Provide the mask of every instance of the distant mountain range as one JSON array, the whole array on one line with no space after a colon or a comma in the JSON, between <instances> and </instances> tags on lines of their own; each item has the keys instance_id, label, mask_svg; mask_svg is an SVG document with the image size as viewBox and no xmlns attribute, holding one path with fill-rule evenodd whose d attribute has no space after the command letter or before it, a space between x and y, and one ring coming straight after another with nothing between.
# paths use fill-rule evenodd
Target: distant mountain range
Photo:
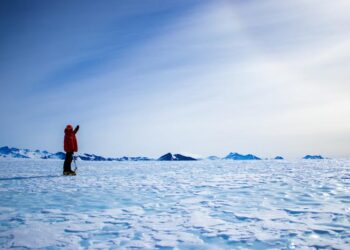
<instances>
[{"instance_id":1,"label":"distant mountain range","mask_svg":"<svg viewBox=\"0 0 350 250\"><path fill-rule=\"evenodd\" d=\"M232 152L230 153L225 157L222 159L229 160L260 160L262 159L256 156L251 154L243 155L236 153L232 153Z\"/></svg>"},{"instance_id":2,"label":"distant mountain range","mask_svg":"<svg viewBox=\"0 0 350 250\"><path fill-rule=\"evenodd\" d=\"M278 160L283 160L285 159L281 156L277 156L273 159Z\"/></svg>"},{"instance_id":3,"label":"distant mountain range","mask_svg":"<svg viewBox=\"0 0 350 250\"><path fill-rule=\"evenodd\" d=\"M172 153L168 153L162 156L157 160L162 161L196 161L197 159L187 156L186 156L179 154L175 154L173 155Z\"/></svg>"},{"instance_id":4,"label":"distant mountain range","mask_svg":"<svg viewBox=\"0 0 350 250\"><path fill-rule=\"evenodd\" d=\"M49 151L34 150L13 148L10 148L6 146L0 148L0 156L10 158L19 158L44 159L64 159L65 155L66 154L62 152L52 153L47 152Z\"/></svg>"},{"instance_id":5,"label":"distant mountain range","mask_svg":"<svg viewBox=\"0 0 350 250\"><path fill-rule=\"evenodd\" d=\"M17 158L26 159L24 158L33 159L61 159L61 160L65 159L65 153L63 152L51 153L47 151L35 150L12 148L6 146L0 148L0 157L7 158ZM86 154L80 154L76 155L78 160L91 161L144 161L155 160L147 157L129 157L123 156L125 157L115 158L105 157L93 154L89 154L85 153Z\"/></svg>"},{"instance_id":6,"label":"distant mountain range","mask_svg":"<svg viewBox=\"0 0 350 250\"><path fill-rule=\"evenodd\" d=\"M62 160L66 157L64 152L51 153L45 150L38 150L22 149L11 147L5 146L0 148L0 158L8 158L31 159L60 159ZM116 158L109 157L105 157L93 154L89 154L85 153L76 155L78 160L89 161L155 161L156 159L151 158L147 157L127 157L127 156ZM261 160L261 158L252 154L243 155L238 153L234 153L230 152L226 157L221 158L217 156L210 156L205 159L207 160ZM190 161L203 160L192 157L180 154L176 154L168 153L164 155L157 159L159 161ZM325 159L320 155L307 155L302 158L305 159ZM276 156L273 160L284 160L283 156Z\"/></svg>"},{"instance_id":7,"label":"distant mountain range","mask_svg":"<svg viewBox=\"0 0 350 250\"><path fill-rule=\"evenodd\" d=\"M325 158L320 155L307 155L302 158L304 159L323 159Z\"/></svg>"}]
</instances>

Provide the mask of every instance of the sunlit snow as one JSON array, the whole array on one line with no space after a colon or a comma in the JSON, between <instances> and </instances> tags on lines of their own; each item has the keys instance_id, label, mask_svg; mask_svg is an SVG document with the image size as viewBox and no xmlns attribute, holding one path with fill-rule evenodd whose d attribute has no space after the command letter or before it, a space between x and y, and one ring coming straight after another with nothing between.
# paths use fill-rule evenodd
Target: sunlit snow
<instances>
[{"instance_id":1,"label":"sunlit snow","mask_svg":"<svg viewBox=\"0 0 350 250\"><path fill-rule=\"evenodd\" d=\"M74 177L61 176L62 161L50 160L15 160L1 159L0 167L0 249L13 247L26 248L67 249L152 249L156 248L165 249L315 249L319 248L350 249L350 160L306 160L293 162L283 161L215 161L178 162L78 162L78 175Z\"/></svg>"}]
</instances>

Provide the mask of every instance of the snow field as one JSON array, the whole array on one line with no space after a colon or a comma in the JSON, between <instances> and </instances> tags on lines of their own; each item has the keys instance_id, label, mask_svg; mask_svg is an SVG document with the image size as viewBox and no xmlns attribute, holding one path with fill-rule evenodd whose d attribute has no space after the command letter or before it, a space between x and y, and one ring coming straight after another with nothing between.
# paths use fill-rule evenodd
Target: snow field
<instances>
[{"instance_id":1,"label":"snow field","mask_svg":"<svg viewBox=\"0 0 350 250\"><path fill-rule=\"evenodd\" d=\"M73 177L61 176L63 162L54 160L13 160L1 159L0 167L0 248L85 249L263 249L349 249L350 241L350 160L268 161L214 161L180 162L79 162L78 176Z\"/></svg>"}]
</instances>

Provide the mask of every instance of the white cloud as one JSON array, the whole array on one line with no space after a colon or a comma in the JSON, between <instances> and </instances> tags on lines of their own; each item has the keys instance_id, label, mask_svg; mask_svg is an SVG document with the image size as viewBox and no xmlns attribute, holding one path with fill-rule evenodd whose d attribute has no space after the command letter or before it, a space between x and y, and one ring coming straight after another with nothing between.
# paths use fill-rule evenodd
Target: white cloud
<instances>
[{"instance_id":1,"label":"white cloud","mask_svg":"<svg viewBox=\"0 0 350 250\"><path fill-rule=\"evenodd\" d=\"M70 87L69 92L59 90L39 100L48 104L53 98L58 101L50 104L59 114L57 119L76 120L82 122L82 150L110 154L143 154L156 157L165 152L191 152L205 156L211 154L225 155L228 151L250 152L265 156L284 154L288 156L300 156L308 151L330 155L346 155L350 144L345 142L337 144L335 138L346 137L350 130L348 71L350 59L350 31L346 28L350 21L348 1L321 1L311 0L283 1L272 0L268 1L214 1L188 12L174 21L164 24L160 33L136 47L129 50L125 60L108 66L109 71L102 75L94 76ZM74 112L59 111L61 106L66 107L65 102L74 98Z\"/></svg>"}]
</instances>

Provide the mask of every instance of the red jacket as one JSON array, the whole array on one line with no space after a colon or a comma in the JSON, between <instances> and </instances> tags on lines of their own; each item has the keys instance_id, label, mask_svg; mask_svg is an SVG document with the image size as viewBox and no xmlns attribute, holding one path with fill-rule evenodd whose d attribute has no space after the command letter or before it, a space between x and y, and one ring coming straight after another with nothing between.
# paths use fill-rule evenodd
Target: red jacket
<instances>
[{"instance_id":1,"label":"red jacket","mask_svg":"<svg viewBox=\"0 0 350 250\"><path fill-rule=\"evenodd\" d=\"M75 135L77 132L79 128L79 126L77 126L73 131L73 127L71 125L67 125L66 129L64 130L65 134L64 141L64 151L67 152L77 152L78 150L77 140Z\"/></svg>"}]
</instances>

